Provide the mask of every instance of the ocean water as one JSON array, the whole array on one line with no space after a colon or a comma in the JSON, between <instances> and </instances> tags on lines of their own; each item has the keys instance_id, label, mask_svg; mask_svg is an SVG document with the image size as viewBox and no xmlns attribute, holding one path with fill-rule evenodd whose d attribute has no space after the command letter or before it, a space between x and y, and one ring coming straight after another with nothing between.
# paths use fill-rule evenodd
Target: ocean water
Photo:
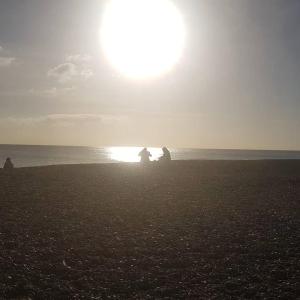
<instances>
[{"instance_id":1,"label":"ocean water","mask_svg":"<svg viewBox=\"0 0 300 300\"><path fill-rule=\"evenodd\" d=\"M100 148L92 147L47 146L7 145L0 145L0 167L2 166L6 158L10 157L16 167L25 167L49 165L66 164L97 163L132 162L139 161L138 153L143 148L139 147L104 147ZM208 149L191 149L169 148L173 160L254 160L277 159L300 159L300 151L285 151L251 150L230 150ZM152 155L152 160L157 160L162 154L161 148L148 148Z\"/></svg>"}]
</instances>

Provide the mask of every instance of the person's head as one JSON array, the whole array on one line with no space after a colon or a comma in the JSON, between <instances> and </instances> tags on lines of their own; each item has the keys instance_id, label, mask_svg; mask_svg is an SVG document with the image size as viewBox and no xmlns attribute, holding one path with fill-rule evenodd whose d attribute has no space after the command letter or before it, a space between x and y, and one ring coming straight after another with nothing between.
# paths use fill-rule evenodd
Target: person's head
<instances>
[{"instance_id":1,"label":"person's head","mask_svg":"<svg viewBox=\"0 0 300 300\"><path fill-rule=\"evenodd\" d=\"M5 160L10 161L11 160L10 157L6 157L8 158Z\"/></svg>"}]
</instances>

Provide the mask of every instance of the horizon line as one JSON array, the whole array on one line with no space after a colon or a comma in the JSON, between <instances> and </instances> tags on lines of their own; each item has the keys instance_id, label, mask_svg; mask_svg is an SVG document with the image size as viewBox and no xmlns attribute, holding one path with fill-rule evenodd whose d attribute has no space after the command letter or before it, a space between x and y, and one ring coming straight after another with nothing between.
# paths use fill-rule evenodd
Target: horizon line
<instances>
[{"instance_id":1,"label":"horizon line","mask_svg":"<svg viewBox=\"0 0 300 300\"><path fill-rule=\"evenodd\" d=\"M125 145L127 146L121 145L98 146L78 145L68 145L46 144L14 144L0 143L0 146L22 146L43 147L68 147L97 148L109 148L116 147L123 148L121 147L128 148L134 148L136 147L141 148L145 147L150 148L161 148L163 147L153 146L150 145L148 146L142 145L144 146L136 145L135 146L129 145ZM250 149L244 148L214 148L186 147L177 147L171 146L170 149L180 149L201 150L208 150L229 151L268 151L289 152L300 152L300 148L299 150L283 149L278 149L254 148Z\"/></svg>"}]
</instances>

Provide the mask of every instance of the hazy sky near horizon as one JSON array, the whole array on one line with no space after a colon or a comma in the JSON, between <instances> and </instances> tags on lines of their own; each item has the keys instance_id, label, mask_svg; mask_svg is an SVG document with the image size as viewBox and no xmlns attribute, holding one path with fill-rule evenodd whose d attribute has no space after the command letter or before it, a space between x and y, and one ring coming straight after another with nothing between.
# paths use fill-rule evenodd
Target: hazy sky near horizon
<instances>
[{"instance_id":1,"label":"hazy sky near horizon","mask_svg":"<svg viewBox=\"0 0 300 300\"><path fill-rule=\"evenodd\" d=\"M141 80L127 78L114 69L103 54L100 43L99 32L105 0L61 0L57 1L37 0L0 0L0 143L75 145L88 145L95 146L116 145L157 146L166 145L176 147L271 149L300 150L300 0L174 0L184 19L187 34L184 52L180 60L173 70L156 78Z\"/></svg>"}]
</instances>

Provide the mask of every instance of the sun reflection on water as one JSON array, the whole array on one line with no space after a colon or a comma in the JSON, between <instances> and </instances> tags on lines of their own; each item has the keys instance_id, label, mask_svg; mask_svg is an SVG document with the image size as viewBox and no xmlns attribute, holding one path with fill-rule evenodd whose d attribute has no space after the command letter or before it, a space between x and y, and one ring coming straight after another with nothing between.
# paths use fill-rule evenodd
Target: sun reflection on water
<instances>
[{"instance_id":1,"label":"sun reflection on water","mask_svg":"<svg viewBox=\"0 0 300 300\"><path fill-rule=\"evenodd\" d=\"M109 148L108 149L108 154L111 160L113 160L121 162L138 162L140 161L140 157L138 156L139 152L144 148L142 147L111 147ZM148 150L152 155L151 159L152 161L157 160L162 155L162 151L161 148L159 148L149 147Z\"/></svg>"}]
</instances>

